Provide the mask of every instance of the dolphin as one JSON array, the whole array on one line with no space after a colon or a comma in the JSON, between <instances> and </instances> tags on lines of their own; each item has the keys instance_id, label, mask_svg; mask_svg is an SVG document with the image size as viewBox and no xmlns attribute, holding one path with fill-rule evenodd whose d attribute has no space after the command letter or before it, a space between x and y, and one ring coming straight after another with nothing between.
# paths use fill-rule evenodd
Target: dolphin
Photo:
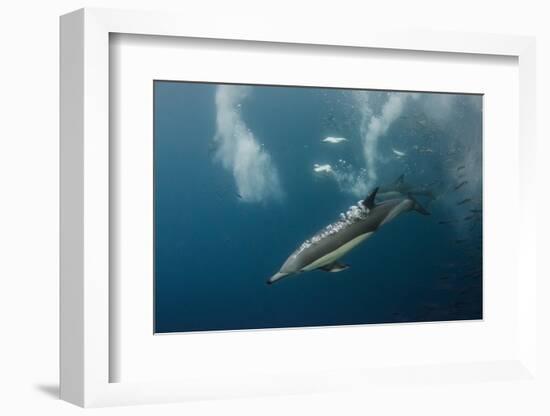
<instances>
[{"instance_id":1,"label":"dolphin","mask_svg":"<svg viewBox=\"0 0 550 416\"><path fill-rule=\"evenodd\" d=\"M435 197L432 191L426 187L416 187L404 181L404 174L401 174L393 183L379 187L378 197L382 199L392 199L401 198L409 195L418 196L423 196L434 200Z\"/></svg>"},{"instance_id":2,"label":"dolphin","mask_svg":"<svg viewBox=\"0 0 550 416\"><path fill-rule=\"evenodd\" d=\"M339 272L345 270L350 267L339 262L339 259L355 247L370 237L383 225L391 221L401 214L413 210L425 215L430 214L411 196L388 200L375 204L375 198L379 188L376 188L369 196L350 208L340 219L321 230L310 239L301 244L288 258L277 273L268 279L266 283L271 284L285 277L295 274L319 269L328 272Z\"/></svg>"}]
</instances>

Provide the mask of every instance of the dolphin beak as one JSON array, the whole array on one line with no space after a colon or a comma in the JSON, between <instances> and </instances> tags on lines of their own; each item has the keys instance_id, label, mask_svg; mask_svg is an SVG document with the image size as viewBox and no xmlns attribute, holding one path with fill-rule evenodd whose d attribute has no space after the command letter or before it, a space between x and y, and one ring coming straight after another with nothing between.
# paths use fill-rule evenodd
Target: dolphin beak
<instances>
[{"instance_id":1,"label":"dolphin beak","mask_svg":"<svg viewBox=\"0 0 550 416\"><path fill-rule=\"evenodd\" d=\"M268 279L266 283L268 284L272 284L277 281L289 275L291 273L283 273L279 272L277 273Z\"/></svg>"}]
</instances>

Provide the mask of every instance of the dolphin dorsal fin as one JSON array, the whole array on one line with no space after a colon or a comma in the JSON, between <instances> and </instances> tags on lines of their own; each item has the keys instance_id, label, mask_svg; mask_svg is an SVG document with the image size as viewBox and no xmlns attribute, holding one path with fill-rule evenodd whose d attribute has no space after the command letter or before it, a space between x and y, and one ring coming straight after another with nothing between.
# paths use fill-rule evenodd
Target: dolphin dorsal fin
<instances>
[{"instance_id":1,"label":"dolphin dorsal fin","mask_svg":"<svg viewBox=\"0 0 550 416\"><path fill-rule=\"evenodd\" d=\"M395 181L394 183L400 185L404 183L404 174L401 174Z\"/></svg>"},{"instance_id":2,"label":"dolphin dorsal fin","mask_svg":"<svg viewBox=\"0 0 550 416\"><path fill-rule=\"evenodd\" d=\"M376 187L363 201L363 205L368 209L370 210L371 209L375 206L375 200L376 194L378 191L379 187Z\"/></svg>"}]
</instances>

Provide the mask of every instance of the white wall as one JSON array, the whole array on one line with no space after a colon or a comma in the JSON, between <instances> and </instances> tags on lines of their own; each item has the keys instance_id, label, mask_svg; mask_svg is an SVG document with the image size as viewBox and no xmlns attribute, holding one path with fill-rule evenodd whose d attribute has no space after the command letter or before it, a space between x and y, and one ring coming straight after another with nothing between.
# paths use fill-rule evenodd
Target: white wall
<instances>
[{"instance_id":1,"label":"white wall","mask_svg":"<svg viewBox=\"0 0 550 416\"><path fill-rule=\"evenodd\" d=\"M80 409L53 399L57 389L58 345L58 76L58 16L83 6L175 10L196 14L207 26L211 13L223 14L237 22L235 15L247 15L255 19L279 19L283 31L286 24L298 24L306 30L310 24L323 24L328 32L351 25L357 28L375 25L422 27L449 30L536 35L538 39L538 110L540 189L540 215L545 214L548 186L548 168L542 166L550 149L548 142L550 130L545 120L550 112L550 33L545 2L526 0L509 2L469 0L451 1L316 1L280 0L268 2L231 0L226 2L149 0L76 1L60 0L5 0L0 9L1 54L0 69L0 191L3 197L0 204L0 306L2 329L0 348L0 414L73 414ZM527 384L522 388L499 384L471 387L462 385L437 387L438 395L421 387L398 395L392 392L376 397L359 397L346 393L322 396L310 396L210 402L149 407L98 410L102 414L146 414L152 411L161 414L279 414L283 413L352 414L466 414L542 414L550 408L543 391L533 391ZM549 243L542 230L549 231L548 220L540 218L539 250ZM549 308L544 303L541 307L548 328ZM539 292L550 293L548 283L543 282ZM550 276L547 260L543 275ZM546 346L549 351L548 335L544 336Z\"/></svg>"}]
</instances>

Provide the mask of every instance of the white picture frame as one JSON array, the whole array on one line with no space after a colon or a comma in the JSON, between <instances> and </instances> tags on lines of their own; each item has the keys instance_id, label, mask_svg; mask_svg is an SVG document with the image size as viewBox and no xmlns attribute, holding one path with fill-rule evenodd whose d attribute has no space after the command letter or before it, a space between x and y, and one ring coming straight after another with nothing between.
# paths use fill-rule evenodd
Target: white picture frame
<instances>
[{"instance_id":1,"label":"white picture frame","mask_svg":"<svg viewBox=\"0 0 550 416\"><path fill-rule=\"evenodd\" d=\"M296 377L291 374L282 374L277 378L236 382L232 374L221 374L218 379L151 382L110 382L109 364L116 359L110 349L110 268L109 250L110 230L110 208L109 99L109 37L112 33L230 40L254 42L277 42L283 44L326 45L337 47L375 48L460 54L504 55L518 58L519 69L519 213L532 212L535 163L535 43L533 38L503 35L452 33L362 31L358 33L330 33L320 30L301 31L297 29L248 22L236 31L231 22L220 20L208 27L194 21L191 15L95 9L83 9L61 17L61 353L61 398L81 406L99 406L188 400L195 398L248 396L253 394L316 392L341 388L344 373L336 373L324 380L312 376ZM517 239L518 270L522 276L517 295L519 354L512 359L501 362L495 369L519 380L536 376L536 296L535 241L536 219L533 215L521 215ZM466 370L481 371L495 365L491 362L458 365L450 363L418 370L418 378L431 378L436 373L447 373L472 382L479 381ZM384 368L357 377L356 382L375 383L393 378L405 377L411 372Z\"/></svg>"}]
</instances>

